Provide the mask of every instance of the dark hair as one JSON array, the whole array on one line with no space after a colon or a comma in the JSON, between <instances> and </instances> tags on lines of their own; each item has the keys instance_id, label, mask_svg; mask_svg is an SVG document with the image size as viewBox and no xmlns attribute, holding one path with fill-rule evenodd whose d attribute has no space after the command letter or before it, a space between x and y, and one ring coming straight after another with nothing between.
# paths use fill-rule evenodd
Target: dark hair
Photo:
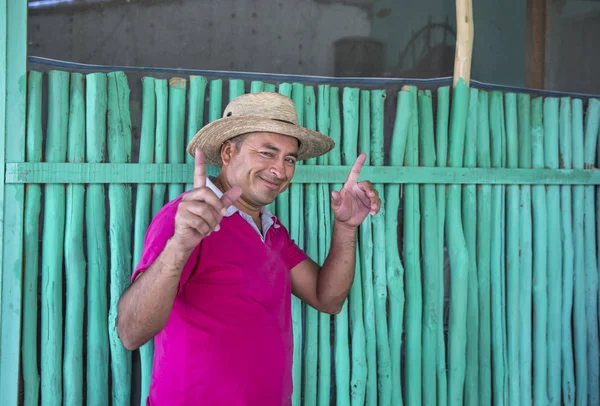
<instances>
[{"instance_id":1,"label":"dark hair","mask_svg":"<svg viewBox=\"0 0 600 406\"><path fill-rule=\"evenodd\" d=\"M250 134L248 133L240 135L239 135L228 140L230 142L238 149L240 149L240 148L243 143L247 138Z\"/></svg>"}]
</instances>

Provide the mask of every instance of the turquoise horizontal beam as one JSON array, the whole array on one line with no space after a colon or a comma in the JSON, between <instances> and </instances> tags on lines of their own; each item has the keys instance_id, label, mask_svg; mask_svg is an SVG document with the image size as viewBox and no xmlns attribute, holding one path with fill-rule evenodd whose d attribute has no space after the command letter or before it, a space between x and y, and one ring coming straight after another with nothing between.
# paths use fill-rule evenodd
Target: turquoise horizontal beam
<instances>
[{"instance_id":1,"label":"turquoise horizontal beam","mask_svg":"<svg viewBox=\"0 0 600 406\"><path fill-rule=\"evenodd\" d=\"M365 166L361 173L361 180L368 180L374 183L395 184L504 184L547 185L600 185L600 170L546 169L470 168L413 167L395 166ZM193 174L193 164L140 164L130 163L119 164L97 163L10 163L6 164L6 184L64 183L185 183L191 181ZM297 167L293 183L344 183L350 170L350 166L315 166L303 165ZM207 167L208 175L218 174L217 168Z\"/></svg>"}]
</instances>

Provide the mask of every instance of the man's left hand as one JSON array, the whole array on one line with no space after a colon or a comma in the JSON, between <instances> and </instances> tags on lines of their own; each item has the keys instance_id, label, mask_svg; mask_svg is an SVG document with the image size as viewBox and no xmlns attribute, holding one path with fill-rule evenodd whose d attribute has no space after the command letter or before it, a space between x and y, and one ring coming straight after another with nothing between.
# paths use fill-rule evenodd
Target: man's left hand
<instances>
[{"instance_id":1,"label":"man's left hand","mask_svg":"<svg viewBox=\"0 0 600 406\"><path fill-rule=\"evenodd\" d=\"M362 223L368 214L374 215L378 213L380 209L381 203L378 193L369 181L358 182L362 167L366 160L366 154L360 154L353 166L345 184L341 190L332 192L331 205L335 220L348 226L352 227L356 227Z\"/></svg>"}]
</instances>

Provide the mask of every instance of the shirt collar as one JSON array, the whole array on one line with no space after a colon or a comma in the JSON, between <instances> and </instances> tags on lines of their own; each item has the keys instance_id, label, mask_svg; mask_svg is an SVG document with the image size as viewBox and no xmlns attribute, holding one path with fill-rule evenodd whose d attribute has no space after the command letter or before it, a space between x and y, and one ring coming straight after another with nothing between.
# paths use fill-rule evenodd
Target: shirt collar
<instances>
[{"instance_id":1,"label":"shirt collar","mask_svg":"<svg viewBox=\"0 0 600 406\"><path fill-rule=\"evenodd\" d=\"M223 197L223 192L214 184L212 179L207 177L206 182L206 187L210 188L217 196L219 199ZM238 208L232 205L227 208L227 213L226 211L225 217L229 217L236 213L240 211ZM260 211L264 218L266 216L269 218L274 217L271 211L265 206L263 206Z\"/></svg>"}]
</instances>

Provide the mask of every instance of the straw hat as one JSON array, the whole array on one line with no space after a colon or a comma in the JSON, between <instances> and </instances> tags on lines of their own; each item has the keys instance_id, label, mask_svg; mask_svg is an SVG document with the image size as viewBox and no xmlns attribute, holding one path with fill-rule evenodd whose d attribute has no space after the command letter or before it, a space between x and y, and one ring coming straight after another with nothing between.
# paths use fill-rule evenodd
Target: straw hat
<instances>
[{"instance_id":1,"label":"straw hat","mask_svg":"<svg viewBox=\"0 0 600 406\"><path fill-rule=\"evenodd\" d=\"M213 121L199 130L187 146L187 152L194 157L196 148L202 148L207 164L222 167L221 154L221 147L226 141L239 135L255 132L268 132L281 134L294 137L299 140L298 160L303 160L319 156L328 152L334 147L334 141L329 137L315 131L299 126L295 105L291 99L278 93L268 92L244 94L231 101L224 110L223 118Z\"/></svg>"}]
</instances>

